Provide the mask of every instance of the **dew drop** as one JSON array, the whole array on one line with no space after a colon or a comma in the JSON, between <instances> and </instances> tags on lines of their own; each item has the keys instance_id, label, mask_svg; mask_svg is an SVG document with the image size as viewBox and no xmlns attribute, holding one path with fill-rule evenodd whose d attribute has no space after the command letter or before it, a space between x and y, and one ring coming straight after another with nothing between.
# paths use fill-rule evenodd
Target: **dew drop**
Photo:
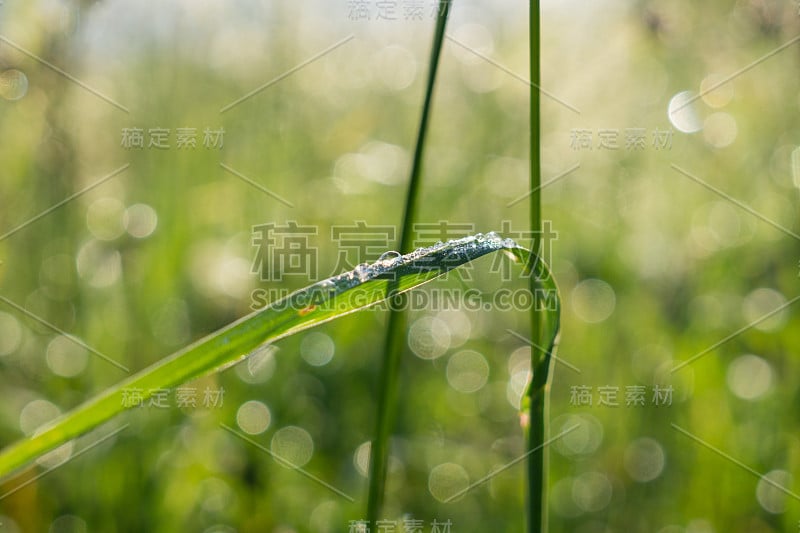
<instances>
[{"instance_id":1,"label":"dew drop","mask_svg":"<svg viewBox=\"0 0 800 533\"><path fill-rule=\"evenodd\" d=\"M363 263L358 265L357 265L353 271L353 274L358 277L359 281L364 282L368 280L370 276L371 271L367 263Z\"/></svg>"},{"instance_id":2,"label":"dew drop","mask_svg":"<svg viewBox=\"0 0 800 533\"><path fill-rule=\"evenodd\" d=\"M378 259L377 263L386 263L391 262L396 259L402 256L401 252L393 251L387 251L382 254Z\"/></svg>"},{"instance_id":3,"label":"dew drop","mask_svg":"<svg viewBox=\"0 0 800 533\"><path fill-rule=\"evenodd\" d=\"M330 279L327 279L323 280L318 283L318 287L322 289L326 289L326 290L335 288L336 284Z\"/></svg>"}]
</instances>

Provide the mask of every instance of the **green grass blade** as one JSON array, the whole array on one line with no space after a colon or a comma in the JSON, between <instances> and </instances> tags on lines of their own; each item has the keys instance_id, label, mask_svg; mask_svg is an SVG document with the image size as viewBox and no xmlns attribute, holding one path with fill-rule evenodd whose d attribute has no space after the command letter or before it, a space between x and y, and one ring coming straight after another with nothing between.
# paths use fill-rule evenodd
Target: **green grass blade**
<instances>
[{"instance_id":1,"label":"green grass blade","mask_svg":"<svg viewBox=\"0 0 800 533\"><path fill-rule=\"evenodd\" d=\"M37 458L96 427L129 408L123 405L123 392L140 388L144 400L150 390L174 387L199 377L220 371L241 361L259 347L333 319L371 306L430 281L452 269L492 252L507 250L517 260L527 265L530 253L491 233L457 240L357 268L344 274L313 284L227 326L182 350L160 361L101 393L40 429L35 435L16 442L0 452L0 480Z\"/></svg>"},{"instance_id":2,"label":"green grass blade","mask_svg":"<svg viewBox=\"0 0 800 533\"><path fill-rule=\"evenodd\" d=\"M535 324L532 334L531 356L532 360L532 377L521 409L527 421L528 486L528 531L538 533L547 531L547 507L546 489L547 469L548 409L551 367L557 344L560 328L560 297L553 298L549 295L558 294L554 278L538 256L526 251L517 251L519 261L526 260L532 263L533 272L530 276L530 288L536 304L532 308L532 313Z\"/></svg>"},{"instance_id":3,"label":"green grass blade","mask_svg":"<svg viewBox=\"0 0 800 533\"><path fill-rule=\"evenodd\" d=\"M373 525L378 519L382 507L387 473L389 452L389 442L397 409L397 396L400 362L406 346L405 333L406 326L405 301L404 295L398 295L396 304L390 312L384 346L384 356L380 373L376 419L376 428L370 451L370 470L367 509L367 522ZM399 250L404 252L410 249L412 242L412 226L417 208L426 139L436 77L452 0L440 0L438 4L438 16L431 51L426 87L407 192L403 217L400 229L400 241Z\"/></svg>"},{"instance_id":4,"label":"green grass blade","mask_svg":"<svg viewBox=\"0 0 800 533\"><path fill-rule=\"evenodd\" d=\"M553 317L541 312L534 306L530 313L531 337L535 344L532 348L531 355L532 382L529 390L527 450L529 454L528 465L528 532L533 533L547 532L547 499L546 495L547 465L547 450L544 444L547 438L548 426L548 386L552 346L547 341L554 340L558 330L557 317L553 331ZM541 13L539 0L531 0L529 7L529 42L530 84L529 89L530 121L529 125L530 187L529 210L530 228L534 236L531 248L535 253L539 252L541 244L541 126L540 103L541 64L540 49ZM530 277L530 290L534 294L541 281L537 274ZM544 352L535 346L546 348Z\"/></svg>"}]
</instances>

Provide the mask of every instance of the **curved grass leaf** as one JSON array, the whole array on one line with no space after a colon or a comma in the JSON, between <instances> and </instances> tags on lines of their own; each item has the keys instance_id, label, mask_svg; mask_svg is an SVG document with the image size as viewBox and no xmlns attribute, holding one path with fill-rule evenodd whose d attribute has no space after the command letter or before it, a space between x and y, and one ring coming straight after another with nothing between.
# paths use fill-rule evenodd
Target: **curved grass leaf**
<instances>
[{"instance_id":1,"label":"curved grass leaf","mask_svg":"<svg viewBox=\"0 0 800 533\"><path fill-rule=\"evenodd\" d=\"M352 271L319 282L298 291L215 332L182 350L167 357L103 392L39 429L36 433L9 446L0 452L0 479L34 460L96 427L129 408L124 405L123 398L125 391L133 389L142 390L142 400L148 399L148 391L173 387L234 365L262 346L333 319L365 308L428 282L457 267L492 252L505 251L517 262L528 268L532 254L509 239L502 239L493 233L451 241L404 255L395 254L369 265L360 265ZM543 263L535 261L537 275L553 283Z\"/></svg>"}]
</instances>

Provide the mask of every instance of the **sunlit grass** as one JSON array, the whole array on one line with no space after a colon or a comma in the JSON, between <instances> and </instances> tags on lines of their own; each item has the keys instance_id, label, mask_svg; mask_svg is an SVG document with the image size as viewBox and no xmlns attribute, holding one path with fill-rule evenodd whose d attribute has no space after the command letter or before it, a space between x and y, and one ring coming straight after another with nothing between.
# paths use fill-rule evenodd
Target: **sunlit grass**
<instances>
[{"instance_id":1,"label":"sunlit grass","mask_svg":"<svg viewBox=\"0 0 800 533\"><path fill-rule=\"evenodd\" d=\"M138 407L142 403L126 404L125 398L128 391L139 390L141 402L147 400L152 391L168 389L209 374L223 370L241 361L259 347L347 314L363 309L428 282L458 266L492 252L507 251L527 269L530 261L529 252L496 236L466 238L377 262L311 285L229 325L97 395L72 411L37 430L36 434L4 449L0 454L0 477L7 476L19 468L94 428L128 409Z\"/></svg>"}]
</instances>

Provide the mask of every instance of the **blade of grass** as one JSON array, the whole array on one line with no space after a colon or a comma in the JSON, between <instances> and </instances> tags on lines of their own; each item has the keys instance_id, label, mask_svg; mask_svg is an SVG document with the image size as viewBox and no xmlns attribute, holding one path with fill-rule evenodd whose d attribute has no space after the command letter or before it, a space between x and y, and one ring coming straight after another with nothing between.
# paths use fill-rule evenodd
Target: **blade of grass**
<instances>
[{"instance_id":1,"label":"blade of grass","mask_svg":"<svg viewBox=\"0 0 800 533\"><path fill-rule=\"evenodd\" d=\"M388 322L379 381L375 433L370 450L370 470L367 509L367 520L369 525L377 522L383 503L388 463L390 437L397 412L397 396L400 362L406 346L405 332L407 323L406 314L401 310L405 308L405 295L397 295L398 305L392 307ZM440 0L438 4L438 14L430 57L427 81L406 197L403 219L400 228L400 252L406 252L412 247L412 226L417 208L426 137L437 70L452 0Z\"/></svg>"},{"instance_id":2,"label":"blade of grass","mask_svg":"<svg viewBox=\"0 0 800 533\"><path fill-rule=\"evenodd\" d=\"M402 293L428 282L456 267L490 253L502 250L510 252L516 261L526 266L529 262L528 252L491 234L487 236L468 237L375 263L311 285L233 323L178 352L167 357L99 394L38 430L33 436L22 439L0 451L0 480L44 454L89 431L133 406L124 405L123 400L131 389L139 390L144 401L155 390L174 387L196 378L223 370L245 359L250 353L264 345L339 317L385 301L393 294Z\"/></svg>"},{"instance_id":3,"label":"blade of grass","mask_svg":"<svg viewBox=\"0 0 800 533\"><path fill-rule=\"evenodd\" d=\"M528 472L528 532L541 533L547 531L547 448L544 444L548 438L548 417L551 367L555 352L560 328L560 297L554 298L555 306L545 307L548 301L540 301L534 296L535 304L531 313L532 330L531 337L535 340L531 343L532 371L532 380L528 387L522 409L527 430ZM558 290L550 271L543 267L543 261L531 253L529 259L534 261L534 272L530 275L531 283L531 290L534 295L548 295Z\"/></svg>"},{"instance_id":4,"label":"blade of grass","mask_svg":"<svg viewBox=\"0 0 800 533\"><path fill-rule=\"evenodd\" d=\"M547 532L547 499L546 495L547 463L547 448L542 444L546 441L548 426L548 394L551 357L558 331L559 315L544 314L533 305L530 312L531 337L535 343L531 350L532 381L527 392L528 402L527 427L527 446L530 453L528 461L528 530L532 533ZM529 206L530 226L533 236L531 260L538 258L541 242L541 159L540 138L541 126L539 89L541 81L540 46L540 0L531 0L529 8L530 114L530 191ZM536 288L545 281L539 279L540 270L531 264L530 287L532 294L537 294ZM548 348L546 352L541 352L536 346Z\"/></svg>"}]
</instances>

